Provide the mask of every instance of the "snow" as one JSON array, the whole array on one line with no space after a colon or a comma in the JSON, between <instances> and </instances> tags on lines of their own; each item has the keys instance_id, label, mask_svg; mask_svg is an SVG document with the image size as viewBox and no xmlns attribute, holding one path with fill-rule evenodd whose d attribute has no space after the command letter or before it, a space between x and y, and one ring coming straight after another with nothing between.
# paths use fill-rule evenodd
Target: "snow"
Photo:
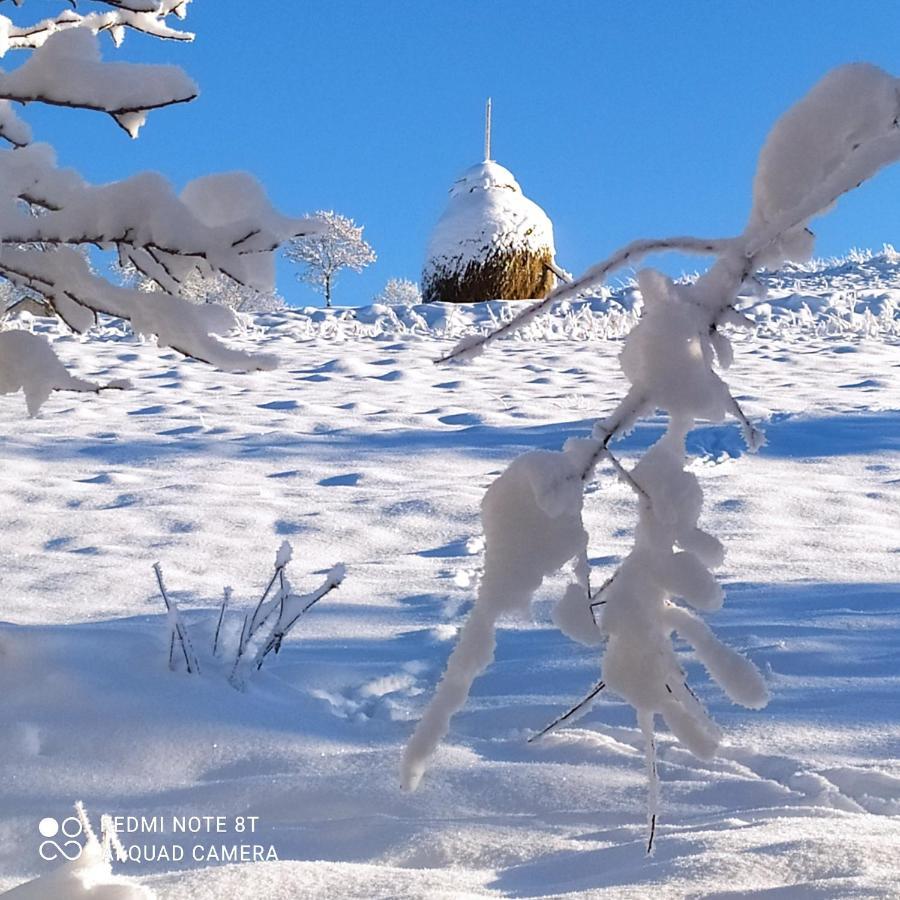
<instances>
[{"instance_id":1,"label":"snow","mask_svg":"<svg viewBox=\"0 0 900 900\"><path fill-rule=\"evenodd\" d=\"M485 161L469 168L451 187L448 206L432 232L426 254L426 270L422 280L427 280L429 270L441 267L450 271L463 271L470 262L480 262L496 253L554 251L552 223L542 209L523 194L520 186L510 171L493 161Z\"/></svg>"},{"instance_id":2,"label":"snow","mask_svg":"<svg viewBox=\"0 0 900 900\"><path fill-rule=\"evenodd\" d=\"M630 707L605 689L585 716L530 744L525 740L597 683L597 651L566 638L553 624L571 574L546 579L532 607L533 620L498 618L496 662L480 677L416 794L400 790L401 755L465 620L482 564L478 503L501 469L522 452L558 452L570 437L589 439L593 420L624 395L617 321L642 307L634 285L583 302L588 312L558 311L470 367L440 368L431 363L461 334L479 332L514 305L483 304L457 312L417 307L425 325L341 318L347 311L266 313L233 346L280 356L280 369L244 375L222 373L105 323L89 341L43 319L26 320L81 377L99 382L129 377L131 391L52 395L36 418L22 420L22 395L0 396L5 455L0 472L4 622L0 629L0 891L54 869L37 856L37 823L45 816L65 817L77 798L95 815L261 815L258 843L276 846L280 862L128 862L112 867L162 900L231 897L591 897L895 896L900 784L896 509L900 500L900 346L896 305L882 305L900 292L897 255L885 250L768 273L769 298L745 298L755 327L734 334L735 361L727 377L751 419L764 424L769 443L753 456L733 424L703 424L688 434L689 469L707 495L699 525L728 549L717 571L727 602L709 620L721 640L761 670L771 701L761 712L738 709L703 669L727 685L734 656L711 653L696 619L673 619L679 664L726 737L714 760L697 760L663 727L656 736L661 797L656 857L646 858L644 742ZM168 627L151 566L158 559L199 651L211 639L225 584L233 585L236 608L250 609L284 539L293 545L292 577L299 591L321 584L337 558L348 564L339 594L322 599L241 693L211 669L198 677L168 672ZM583 505L592 583L599 586L629 551L635 497L605 463ZM664 420L652 416L617 447L630 468L662 432ZM232 832L198 837L205 850L237 840ZM119 834L126 846L155 842L149 834ZM716 546L691 546L713 565Z\"/></svg>"},{"instance_id":3,"label":"snow","mask_svg":"<svg viewBox=\"0 0 900 900\"><path fill-rule=\"evenodd\" d=\"M3 895L11 900L79 900L86 898L90 900L153 900L154 895L148 890L112 874L110 865L103 859L99 845L89 843L78 860L64 865L43 876L13 889Z\"/></svg>"},{"instance_id":4,"label":"snow","mask_svg":"<svg viewBox=\"0 0 900 900\"><path fill-rule=\"evenodd\" d=\"M776 271L760 273L759 278L767 293L763 296L748 292L738 301L742 313L750 319L753 332L761 336L795 335L798 331L818 336L900 336L900 254L887 244L880 252L857 251L841 259L820 259L801 265L789 264ZM337 307L330 310L314 307L291 310L274 317L257 317L265 326L306 338L343 339L362 337L399 337L411 335L476 339L499 323L510 321L522 308L521 302L495 302L472 304L401 304L389 306L379 303L361 307ZM629 279L582 298L557 304L510 337L513 342L582 341L624 337L636 323L644 304L636 280Z\"/></svg>"},{"instance_id":5,"label":"snow","mask_svg":"<svg viewBox=\"0 0 900 900\"><path fill-rule=\"evenodd\" d=\"M12 71L0 74L0 94L7 99L25 102L38 101L55 105L89 108L115 115L145 111L169 104L189 101L197 95L197 86L176 66L101 62L98 36L85 28L75 27L53 33L24 63ZM126 128L134 138L142 121L130 119L133 128Z\"/></svg>"}]
</instances>

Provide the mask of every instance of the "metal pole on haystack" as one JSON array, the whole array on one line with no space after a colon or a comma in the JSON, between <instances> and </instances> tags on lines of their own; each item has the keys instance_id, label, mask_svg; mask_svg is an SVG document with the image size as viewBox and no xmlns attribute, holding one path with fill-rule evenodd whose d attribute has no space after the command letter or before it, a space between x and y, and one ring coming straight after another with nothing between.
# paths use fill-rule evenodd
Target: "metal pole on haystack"
<instances>
[{"instance_id":1,"label":"metal pole on haystack","mask_svg":"<svg viewBox=\"0 0 900 900\"><path fill-rule=\"evenodd\" d=\"M485 114L485 137L484 162L491 161L491 127L492 105L492 100L489 96L486 103Z\"/></svg>"}]
</instances>

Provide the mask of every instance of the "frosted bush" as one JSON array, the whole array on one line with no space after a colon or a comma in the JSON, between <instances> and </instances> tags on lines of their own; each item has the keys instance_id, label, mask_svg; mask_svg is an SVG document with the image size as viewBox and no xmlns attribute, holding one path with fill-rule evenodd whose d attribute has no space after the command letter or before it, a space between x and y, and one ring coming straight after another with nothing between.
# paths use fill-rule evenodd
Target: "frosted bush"
<instances>
[{"instance_id":1,"label":"frosted bush","mask_svg":"<svg viewBox=\"0 0 900 900\"><path fill-rule=\"evenodd\" d=\"M328 571L321 585L310 593L296 594L286 571L293 554L291 544L284 540L277 551L273 573L250 613L234 615L231 610L233 595L232 587L225 587L215 626L211 633L210 652L205 658L202 666L227 670L229 682L236 688L243 688L247 676L260 669L271 653L278 654L286 637L309 610L341 585L346 575L346 567L338 563ZM188 674L201 674L201 662L193 640L176 601L166 587L161 567L158 563L153 566L157 586L166 608L169 637L168 663L170 670L175 671L183 667ZM236 622L237 628L230 627Z\"/></svg>"},{"instance_id":2,"label":"frosted bush","mask_svg":"<svg viewBox=\"0 0 900 900\"><path fill-rule=\"evenodd\" d=\"M422 295L418 284L410 280L401 278L390 278L379 295L374 298L373 303L388 306L414 306L422 303Z\"/></svg>"}]
</instances>

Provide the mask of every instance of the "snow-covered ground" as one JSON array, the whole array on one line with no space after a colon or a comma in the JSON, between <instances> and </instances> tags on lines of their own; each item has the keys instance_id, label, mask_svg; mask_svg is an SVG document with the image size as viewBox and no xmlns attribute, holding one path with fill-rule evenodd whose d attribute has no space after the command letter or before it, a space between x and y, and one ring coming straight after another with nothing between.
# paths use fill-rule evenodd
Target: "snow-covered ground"
<instances>
[{"instance_id":1,"label":"snow-covered ground","mask_svg":"<svg viewBox=\"0 0 900 900\"><path fill-rule=\"evenodd\" d=\"M280 354L282 368L250 376L227 375L107 329L91 341L73 338L38 320L62 356L90 378L132 378L134 390L100 396L56 395L29 421L20 395L0 397L4 460L0 475L0 890L53 869L39 855L41 818L65 819L77 799L93 814L156 817L225 816L225 833L120 833L124 843L154 857L184 846L186 860L152 859L115 866L164 898L753 897L806 898L897 897L900 832L900 260L890 253L773 275L757 331L739 338L729 381L749 415L765 423L769 443L758 456L747 455L733 424L702 427L689 440L706 494L705 527L726 541L726 607L709 619L719 635L765 671L773 700L762 713L732 707L687 658L686 665L728 738L720 759L704 764L661 735L662 815L655 858L646 857L643 747L630 707L607 695L576 725L531 745L526 738L590 688L598 676L596 655L566 640L549 622L548 607L560 583L545 585L534 622L506 622L495 663L479 682L417 793L400 792L400 752L440 673L471 599L480 564L479 504L485 488L516 454L535 447L556 448L614 405L624 388L615 357L636 308L629 287L535 325L534 340L506 340L468 367L434 367L453 336L504 313L499 305L447 312L364 310L342 322L338 314L269 313L239 343ZM151 566L159 560L199 647L211 640L224 584L234 587L236 605L251 608L285 537L294 545L293 579L298 590L314 587L338 560L349 566L345 584L311 611L281 652L239 693L213 665L197 677L167 671L168 629ZM632 494L605 469L588 496L585 513L598 580L626 550L635 515ZM217 865L217 847L272 845L280 861ZM626 462L662 432L660 421L646 421L620 445ZM259 816L255 833L235 833L234 816Z\"/></svg>"}]
</instances>

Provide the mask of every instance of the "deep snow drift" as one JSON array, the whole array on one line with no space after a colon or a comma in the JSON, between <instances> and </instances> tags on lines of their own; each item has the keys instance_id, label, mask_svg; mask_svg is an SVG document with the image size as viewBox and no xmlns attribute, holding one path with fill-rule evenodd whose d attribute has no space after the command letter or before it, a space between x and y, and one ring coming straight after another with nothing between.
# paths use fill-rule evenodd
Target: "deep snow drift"
<instances>
[{"instance_id":1,"label":"deep snow drift","mask_svg":"<svg viewBox=\"0 0 900 900\"><path fill-rule=\"evenodd\" d=\"M731 706L683 645L683 664L726 736L718 758L699 763L663 732L658 740L662 801L656 858L644 855L645 802L641 736L631 710L613 695L599 697L588 716L537 743L525 741L597 680L596 654L563 638L548 616L563 579L539 593L536 622L501 621L497 661L478 682L417 794L399 790L400 753L442 669L474 593L483 551L477 511L486 485L523 449L557 449L615 403L624 389L614 358L641 302L631 285L547 317L467 368L432 365L459 335L509 313L500 303L462 310L422 308L267 314L237 343L280 355L281 369L247 376L223 374L107 328L89 342L34 320L80 377L132 379L135 389L106 396L54 395L36 419L23 421L21 395L0 397L3 427L0 676L0 888L10 888L57 865L39 858L39 820L66 817L79 798L93 815L161 817L166 833L120 832L124 844L151 859L113 866L163 898L587 896L592 897L895 897L896 847L900 838L899 681L900 471L900 258L889 252L769 275L770 297L746 300L758 322L756 332L738 337L730 381L748 414L766 425L769 442L758 457L746 455L736 425L699 427L687 439L708 502L701 525L724 539L726 606L708 619L718 635L762 669L773 701L760 713ZM150 566L158 560L197 642L212 638L223 586L232 585L236 606L250 611L283 539L294 544L292 575L297 591L313 590L338 560L348 564L345 584L316 607L243 693L213 670L198 678L168 672L166 618ZM584 505L593 577L603 579L627 549L636 514L630 491L604 468ZM663 423L650 419L619 446L627 464L660 435ZM172 818L224 815L225 831L173 834ZM217 865L239 844L274 848L280 861ZM234 816L260 817L253 834L235 832ZM187 850L183 862L157 858L177 845Z\"/></svg>"}]
</instances>

